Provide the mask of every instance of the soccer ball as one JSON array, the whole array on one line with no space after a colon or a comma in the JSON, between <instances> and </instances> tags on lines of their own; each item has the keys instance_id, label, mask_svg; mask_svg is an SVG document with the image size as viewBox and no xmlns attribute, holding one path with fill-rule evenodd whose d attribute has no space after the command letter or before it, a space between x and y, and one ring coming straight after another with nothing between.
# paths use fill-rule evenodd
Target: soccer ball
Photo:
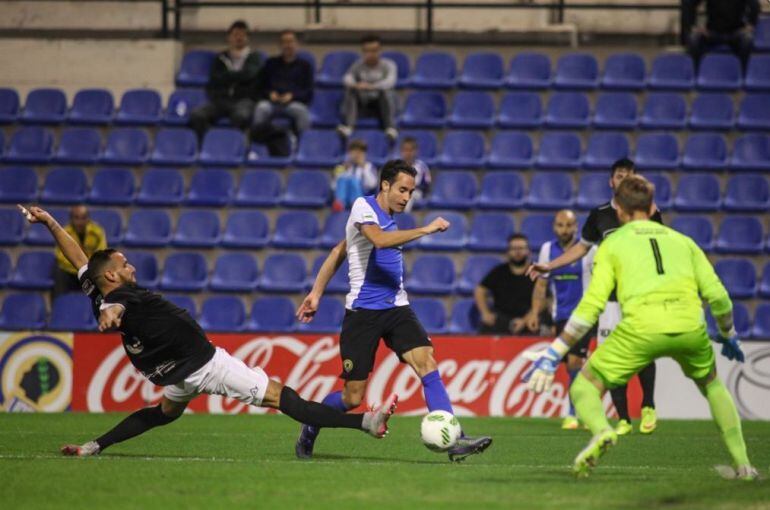
<instances>
[{"instance_id":1,"label":"soccer ball","mask_svg":"<svg viewBox=\"0 0 770 510\"><path fill-rule=\"evenodd\" d=\"M421 437L424 445L429 449L436 452L443 452L453 447L461 434L461 428L458 419L448 412L439 410L431 412L423 417L421 425Z\"/></svg>"}]
</instances>

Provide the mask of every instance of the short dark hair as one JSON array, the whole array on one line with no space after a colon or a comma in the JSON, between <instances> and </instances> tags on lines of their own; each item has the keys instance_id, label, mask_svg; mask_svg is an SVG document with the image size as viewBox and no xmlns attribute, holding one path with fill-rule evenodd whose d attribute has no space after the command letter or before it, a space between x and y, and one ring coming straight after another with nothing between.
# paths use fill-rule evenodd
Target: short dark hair
<instances>
[{"instance_id":1,"label":"short dark hair","mask_svg":"<svg viewBox=\"0 0 770 510\"><path fill-rule=\"evenodd\" d=\"M350 141L347 148L348 151L353 150L359 150L365 152L368 150L368 146L365 140L359 139L355 139Z\"/></svg>"},{"instance_id":2,"label":"short dark hair","mask_svg":"<svg viewBox=\"0 0 770 510\"><path fill-rule=\"evenodd\" d=\"M631 172L635 173L635 165L633 161L628 158L624 157L615 161L612 165L611 170L611 177L615 175L616 171L620 169L625 169Z\"/></svg>"},{"instance_id":3,"label":"short dark hair","mask_svg":"<svg viewBox=\"0 0 770 510\"><path fill-rule=\"evenodd\" d=\"M106 248L108 249L98 250L92 254L88 262L88 270L95 277L102 274L111 261L112 254L117 253L117 250L112 248Z\"/></svg>"},{"instance_id":4,"label":"short dark hair","mask_svg":"<svg viewBox=\"0 0 770 510\"><path fill-rule=\"evenodd\" d=\"M380 174L379 188L382 189L382 183L387 181L391 185L395 182L399 173L404 173L413 177L416 177L417 173L413 166L400 159L393 159L388 161L381 167Z\"/></svg>"},{"instance_id":5,"label":"short dark hair","mask_svg":"<svg viewBox=\"0 0 770 510\"><path fill-rule=\"evenodd\" d=\"M624 178L618 187L615 191L615 201L619 207L629 214L638 211L649 213L651 211L654 197L654 185L641 175L634 175Z\"/></svg>"},{"instance_id":6,"label":"short dark hair","mask_svg":"<svg viewBox=\"0 0 770 510\"><path fill-rule=\"evenodd\" d=\"M418 145L416 138L415 138L411 136L405 136L401 141L400 147L401 146L402 147L405 145L409 144L414 145L416 148Z\"/></svg>"},{"instance_id":7,"label":"short dark hair","mask_svg":"<svg viewBox=\"0 0 770 510\"><path fill-rule=\"evenodd\" d=\"M291 29L285 29L280 32L279 37L284 37L282 36L290 34L293 35L296 39L297 35L295 31L296 30Z\"/></svg>"},{"instance_id":8,"label":"short dark hair","mask_svg":"<svg viewBox=\"0 0 770 510\"><path fill-rule=\"evenodd\" d=\"M512 241L517 240L523 240L527 242L528 245L529 243L528 237L524 234L519 232L520 233L514 233L509 236L507 242L509 245Z\"/></svg>"},{"instance_id":9,"label":"short dark hair","mask_svg":"<svg viewBox=\"0 0 770 510\"><path fill-rule=\"evenodd\" d=\"M249 30L248 24L244 21L244 20L240 19L235 21L231 24L227 30L227 34L229 34L234 30L238 29L243 30L248 32Z\"/></svg>"},{"instance_id":10,"label":"short dark hair","mask_svg":"<svg viewBox=\"0 0 770 510\"><path fill-rule=\"evenodd\" d=\"M381 44L381 39L378 35L374 34L367 34L361 38L361 44L363 45L371 43L376 43Z\"/></svg>"}]
</instances>

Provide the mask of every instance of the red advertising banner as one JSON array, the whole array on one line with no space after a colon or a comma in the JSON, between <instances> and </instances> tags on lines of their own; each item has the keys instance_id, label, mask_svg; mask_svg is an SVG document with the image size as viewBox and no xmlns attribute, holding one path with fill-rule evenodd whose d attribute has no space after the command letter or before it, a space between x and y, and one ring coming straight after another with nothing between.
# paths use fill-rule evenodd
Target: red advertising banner
<instances>
[{"instance_id":1,"label":"red advertising banner","mask_svg":"<svg viewBox=\"0 0 770 510\"><path fill-rule=\"evenodd\" d=\"M538 395L529 392L521 379L530 362L521 356L525 350L547 346L550 340L530 337L510 338L445 336L432 338L439 367L457 416L529 416L554 417L566 415L568 408L568 378L564 369L560 368L550 392ZM319 401L331 391L341 388L342 382L338 377L341 371L337 335L292 335L213 334L210 340L251 366L261 366L270 377L294 388L303 398ZM163 390L149 382L130 364L117 335L78 334L74 336L72 410L93 412L129 411L158 402ZM426 412L420 381L409 366L400 363L395 355L382 345L378 352L376 366L370 377L366 395L367 404L380 403L391 390L400 396L399 413L418 414ZM264 414L267 410L248 406L235 400L213 395L202 395L189 404L192 412L236 414L244 412ZM634 384L630 390L629 399L631 409L638 412L639 388Z\"/></svg>"}]
</instances>

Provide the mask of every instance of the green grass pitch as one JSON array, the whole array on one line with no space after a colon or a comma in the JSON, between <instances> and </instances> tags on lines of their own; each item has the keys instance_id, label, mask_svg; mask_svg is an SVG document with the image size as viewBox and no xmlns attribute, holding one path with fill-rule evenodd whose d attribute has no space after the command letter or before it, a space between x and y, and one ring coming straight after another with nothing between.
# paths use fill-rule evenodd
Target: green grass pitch
<instances>
[{"instance_id":1,"label":"green grass pitch","mask_svg":"<svg viewBox=\"0 0 770 510\"><path fill-rule=\"evenodd\" d=\"M318 440L314 461L297 461L292 450L299 426L284 416L186 416L175 423L114 447L98 458L62 458L57 454L60 443L88 441L116 423L123 415L53 414L0 414L0 507L7 509L28 508L184 508L319 508L342 509L406 508L629 509L670 508L770 510L770 481L751 483L721 480L710 467L727 463L727 455L712 422L662 421L653 436L624 436L589 479L575 480L569 474L570 461L589 439L587 431L561 431L556 420L481 418L460 420L469 434L492 434L495 442L487 452L459 464L448 463L446 455L429 452L419 441L419 418L394 417L389 437L379 441L355 431L325 430ZM765 474L770 464L770 423L748 422L743 425L752 461Z\"/></svg>"}]
</instances>

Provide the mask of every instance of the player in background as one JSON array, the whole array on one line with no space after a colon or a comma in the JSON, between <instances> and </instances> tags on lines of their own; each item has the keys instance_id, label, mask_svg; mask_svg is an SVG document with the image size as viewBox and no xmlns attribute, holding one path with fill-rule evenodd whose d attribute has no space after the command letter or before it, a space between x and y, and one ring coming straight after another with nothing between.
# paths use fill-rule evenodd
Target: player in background
<instances>
[{"instance_id":1,"label":"player in background","mask_svg":"<svg viewBox=\"0 0 770 510\"><path fill-rule=\"evenodd\" d=\"M593 259L593 250L588 255L572 263L541 276L536 282L532 296L532 307L526 318L527 328L532 331L538 331L540 324L539 317L547 304L546 296L549 284L552 297L551 313L556 329L556 336L560 335L570 315L579 302L590 281ZM572 210L561 210L555 215L553 227L556 238L543 244L538 259L538 264L547 264L579 242L577 235L577 218ZM593 331L589 331L570 349L565 358L565 363L571 385L581 369L587 356ZM562 429L575 430L580 426L575 414L574 405L570 399L569 415L562 420Z\"/></svg>"},{"instance_id":2,"label":"player in background","mask_svg":"<svg viewBox=\"0 0 770 510\"><path fill-rule=\"evenodd\" d=\"M588 254L592 248L601 244L606 238L620 227L616 211L617 206L614 199L591 210L581 233L581 239L558 257L545 264L535 263L527 271L533 279L545 274L573 263ZM655 430L657 423L654 400L655 378L655 363L642 368L638 375L643 394L640 428L640 433L649 434ZM598 322L597 340L600 345L609 336L621 319L621 309L613 292ZM633 429L628 409L627 394L627 386L621 386L610 391L612 400L619 416L616 432L621 435L631 433ZM615 162L612 166L609 184L612 190L616 190L624 178L635 173L634 162L624 158ZM654 212L651 219L662 224L662 217L653 203Z\"/></svg>"},{"instance_id":3,"label":"player in background","mask_svg":"<svg viewBox=\"0 0 770 510\"><path fill-rule=\"evenodd\" d=\"M747 480L757 479L758 474L749 462L739 417L731 395L716 373L716 361L704 320L703 299L709 304L718 328L717 342L722 344L722 355L743 363L744 358L733 322L732 301L704 253L691 238L651 220L654 186L641 176L629 176L621 182L615 193L618 217L622 227L601 245L596 253L591 283L560 336L536 355L532 366L525 376L530 391L541 392L549 388L560 360L569 350L596 322L614 289L623 311L623 318L605 342L596 349L572 385L571 394L579 418L594 434L588 445L574 460L573 473L586 477L606 450L617 443L618 437L606 418L601 399L607 389L626 384L629 378L657 358L671 357L678 363L687 377L693 380L707 400L714 420L733 461L733 468L722 466L721 475Z\"/></svg>"},{"instance_id":4,"label":"player in background","mask_svg":"<svg viewBox=\"0 0 770 510\"><path fill-rule=\"evenodd\" d=\"M342 361L344 389L330 394L323 399L323 404L343 412L358 407L364 399L368 379L372 370L380 339L413 369L422 383L428 411L441 410L454 414L452 405L438 370L431 341L409 304L403 284L403 267L402 245L425 236L447 230L451 225L441 217L424 226L408 230L398 230L393 215L404 211L415 189L415 169L402 160L389 160L381 169L378 195L358 198L354 203L346 227L346 238L333 248L320 269L312 289L297 310L297 319L306 323L311 321L318 308L319 301L329 281L347 256L349 264L350 291L346 299L346 311L340 335L340 354ZM491 443L490 437L474 438L463 436L449 452L449 460L460 461L470 455L483 452ZM315 441L320 431L319 427L305 424L296 444L296 453L299 458L311 458Z\"/></svg>"},{"instance_id":5,"label":"player in background","mask_svg":"<svg viewBox=\"0 0 770 510\"><path fill-rule=\"evenodd\" d=\"M38 207L18 207L31 223L42 223L49 229L66 258L76 267L82 288L91 300L100 331L117 330L121 332L123 346L132 364L151 382L164 388L160 404L136 411L105 434L82 445L64 445L61 450L64 455L87 456L99 454L110 446L141 434L155 427L169 424L182 415L189 401L201 394L223 395L251 405L277 409L298 421L315 425L363 430L380 439L387 433L387 422L395 409L397 398L394 393L376 410L362 414L348 415L314 402L305 401L291 388L269 378L260 367L248 367L242 361L210 343L201 327L188 313L155 293L137 287L134 268L119 251L111 249L96 251L89 260L80 247L49 213Z\"/></svg>"}]
</instances>

